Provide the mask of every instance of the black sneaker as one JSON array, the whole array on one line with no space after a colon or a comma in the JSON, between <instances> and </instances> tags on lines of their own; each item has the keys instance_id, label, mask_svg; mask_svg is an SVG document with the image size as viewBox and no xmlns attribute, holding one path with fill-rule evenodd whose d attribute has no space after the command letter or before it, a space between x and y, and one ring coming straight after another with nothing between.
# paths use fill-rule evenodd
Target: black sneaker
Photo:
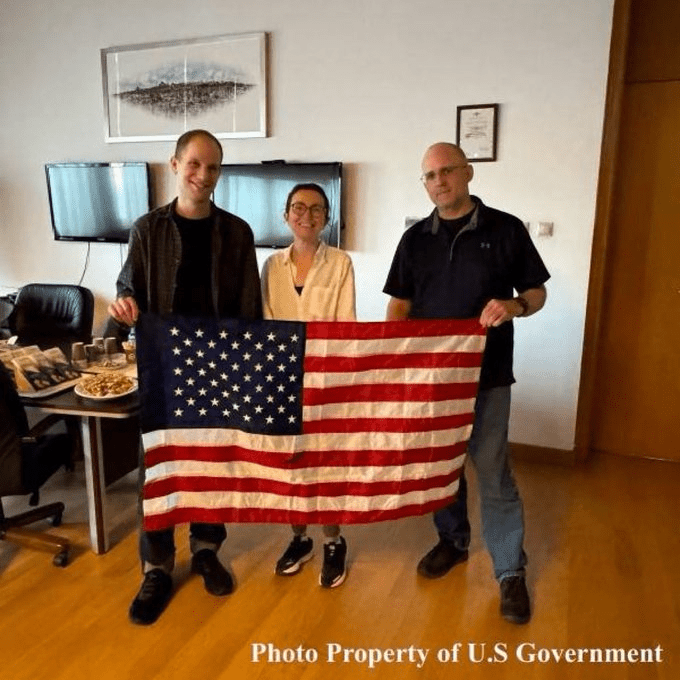
<instances>
[{"instance_id":1,"label":"black sneaker","mask_svg":"<svg viewBox=\"0 0 680 680\"><path fill-rule=\"evenodd\" d=\"M232 577L219 561L215 552L209 549L203 549L193 555L191 563L191 572L203 576L205 589L211 594L218 596L222 596L232 593L234 589L234 585Z\"/></svg>"},{"instance_id":2,"label":"black sneaker","mask_svg":"<svg viewBox=\"0 0 680 680\"><path fill-rule=\"evenodd\" d=\"M312 558L313 554L313 540L308 536L303 537L295 535L291 542L281 557L277 562L275 570L276 574L281 575L292 575L299 572L303 564Z\"/></svg>"},{"instance_id":3,"label":"black sneaker","mask_svg":"<svg viewBox=\"0 0 680 680\"><path fill-rule=\"evenodd\" d=\"M529 595L526 586L525 579L522 575L506 577L500 581L500 608L501 616L508 621L517 624L523 624L528 622L531 616Z\"/></svg>"},{"instance_id":4,"label":"black sneaker","mask_svg":"<svg viewBox=\"0 0 680 680\"><path fill-rule=\"evenodd\" d=\"M171 575L161 569L152 569L145 574L142 584L129 609L129 618L134 624L147 625L154 623L164 610L171 597L172 591L172 580Z\"/></svg>"},{"instance_id":5,"label":"black sneaker","mask_svg":"<svg viewBox=\"0 0 680 680\"><path fill-rule=\"evenodd\" d=\"M333 588L339 586L344 582L346 575L346 571L345 564L347 548L345 540L341 535L338 542L324 543L324 560L319 582L321 586L328 588Z\"/></svg>"},{"instance_id":6,"label":"black sneaker","mask_svg":"<svg viewBox=\"0 0 680 680\"><path fill-rule=\"evenodd\" d=\"M440 539L439 543L432 548L420 561L417 567L418 573L428 578L438 578L444 575L453 567L458 563L465 562L468 558L468 551L459 549L450 542Z\"/></svg>"}]
</instances>

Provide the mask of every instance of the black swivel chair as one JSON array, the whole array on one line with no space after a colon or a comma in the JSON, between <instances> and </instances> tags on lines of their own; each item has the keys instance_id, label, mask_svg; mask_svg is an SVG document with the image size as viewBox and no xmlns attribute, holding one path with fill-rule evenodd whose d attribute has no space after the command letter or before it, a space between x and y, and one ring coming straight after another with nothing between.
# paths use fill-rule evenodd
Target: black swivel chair
<instances>
[{"instance_id":1,"label":"black swivel chair","mask_svg":"<svg viewBox=\"0 0 680 680\"><path fill-rule=\"evenodd\" d=\"M90 343L92 336L94 309L94 296L89 288L68 284L31 283L22 287L16 295L13 309L8 318L8 323L11 334L17 336L19 346L38 345L42 350L58 346L67 358L70 358L72 342ZM74 459L82 457L82 446L78 422L74 417L62 416L74 444Z\"/></svg>"},{"instance_id":2,"label":"black swivel chair","mask_svg":"<svg viewBox=\"0 0 680 680\"><path fill-rule=\"evenodd\" d=\"M47 504L11 517L5 517L1 497L12 495L24 495L31 494L30 505L39 506L39 488L63 465L69 465L71 450L71 438L65 434L49 435L44 433L57 419L47 418L29 431L26 415L12 381L4 367L0 365L0 540L8 541L55 552L53 563L58 566L65 566L68 561L70 545L68 540L43 532L27 530L23 527L51 517L53 526L59 526L65 506L60 502Z\"/></svg>"},{"instance_id":3,"label":"black swivel chair","mask_svg":"<svg viewBox=\"0 0 680 680\"><path fill-rule=\"evenodd\" d=\"M14 307L13 299L7 296L2 296L0 299L0 338L6 338L10 336L8 321L10 315Z\"/></svg>"},{"instance_id":4,"label":"black swivel chair","mask_svg":"<svg viewBox=\"0 0 680 680\"><path fill-rule=\"evenodd\" d=\"M17 336L19 345L37 345L42 349L59 346L69 358L71 344L78 341L87 343L91 342L94 311L94 296L88 288L76 285L32 283L24 286L19 290L14 303L14 308L9 317L8 322L11 333Z\"/></svg>"}]
</instances>

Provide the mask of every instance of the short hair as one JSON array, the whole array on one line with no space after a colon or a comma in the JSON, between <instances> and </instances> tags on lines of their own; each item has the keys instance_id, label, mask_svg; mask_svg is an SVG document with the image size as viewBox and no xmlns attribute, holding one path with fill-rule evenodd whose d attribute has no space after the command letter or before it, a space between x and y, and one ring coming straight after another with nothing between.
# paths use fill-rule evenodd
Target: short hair
<instances>
[{"instance_id":1,"label":"short hair","mask_svg":"<svg viewBox=\"0 0 680 680\"><path fill-rule=\"evenodd\" d=\"M184 133L178 138L175 149L174 156L179 159L182 155L185 149L194 138L201 136L213 142L218 148L220 152L220 159L223 159L223 149L221 144L217 138L213 134L206 130L202 129L194 129Z\"/></svg>"},{"instance_id":2,"label":"short hair","mask_svg":"<svg viewBox=\"0 0 680 680\"><path fill-rule=\"evenodd\" d=\"M325 211L326 211L326 222L329 218L330 208L330 202L323 188L315 183L299 183L292 188L287 197L285 209L286 216L289 212L293 196L299 191L308 190L316 192L323 198Z\"/></svg>"}]
</instances>

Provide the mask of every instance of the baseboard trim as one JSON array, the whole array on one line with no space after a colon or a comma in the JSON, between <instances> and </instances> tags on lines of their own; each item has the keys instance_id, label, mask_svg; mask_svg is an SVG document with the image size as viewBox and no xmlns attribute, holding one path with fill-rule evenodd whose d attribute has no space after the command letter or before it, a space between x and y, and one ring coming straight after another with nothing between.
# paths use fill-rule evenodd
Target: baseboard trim
<instances>
[{"instance_id":1,"label":"baseboard trim","mask_svg":"<svg viewBox=\"0 0 680 680\"><path fill-rule=\"evenodd\" d=\"M541 463L546 463L567 466L575 466L577 459L576 452L567 450L516 443L510 443L510 450L513 458L524 462Z\"/></svg>"}]
</instances>

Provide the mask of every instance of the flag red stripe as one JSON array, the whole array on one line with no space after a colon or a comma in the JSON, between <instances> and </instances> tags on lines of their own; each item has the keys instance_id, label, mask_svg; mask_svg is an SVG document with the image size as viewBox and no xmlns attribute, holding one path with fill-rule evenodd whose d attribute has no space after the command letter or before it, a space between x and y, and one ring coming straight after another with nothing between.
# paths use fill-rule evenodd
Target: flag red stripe
<instances>
[{"instance_id":1,"label":"flag red stripe","mask_svg":"<svg viewBox=\"0 0 680 680\"><path fill-rule=\"evenodd\" d=\"M436 462L455 458L465 453L467 446L466 440L451 445L402 450L340 450L306 451L287 456L279 452L271 453L234 446L185 446L175 445L159 447L146 452L145 461L148 468L166 461L188 460L207 463L240 461L259 464L269 467L285 469L294 469L310 467L340 467L351 466L355 467L401 465L425 462Z\"/></svg>"},{"instance_id":2,"label":"flag red stripe","mask_svg":"<svg viewBox=\"0 0 680 680\"><path fill-rule=\"evenodd\" d=\"M367 418L331 419L307 422L303 422L303 434L332 433L375 432L401 432L408 433L452 429L473 423L474 413L464 413L430 418Z\"/></svg>"},{"instance_id":3,"label":"flag red stripe","mask_svg":"<svg viewBox=\"0 0 680 680\"><path fill-rule=\"evenodd\" d=\"M229 508L213 509L197 507L176 508L166 513L144 517L144 530L155 531L166 529L177 524L192 522L209 523L250 523L329 524L337 523L343 525L358 524L392 520L429 513L448 505L453 497L448 497L418 504L414 504L387 510L355 511L318 511L313 513L288 511L269 508Z\"/></svg>"},{"instance_id":4,"label":"flag red stripe","mask_svg":"<svg viewBox=\"0 0 680 680\"><path fill-rule=\"evenodd\" d=\"M308 322L306 326L306 339L358 339L365 340L376 339L424 337L462 335L486 335L486 330L479 323L477 319L458 320L444 319L437 319L427 320L420 319L389 322ZM418 331L414 331L414 324L417 324Z\"/></svg>"},{"instance_id":5,"label":"flag red stripe","mask_svg":"<svg viewBox=\"0 0 680 680\"><path fill-rule=\"evenodd\" d=\"M481 364L483 354L478 352L438 353L423 353L412 352L400 354L368 355L355 357L335 356L331 355L325 356L306 355L304 359L304 372L327 372L350 372L385 369L410 368L478 368Z\"/></svg>"},{"instance_id":6,"label":"flag red stripe","mask_svg":"<svg viewBox=\"0 0 680 680\"><path fill-rule=\"evenodd\" d=\"M157 447L146 452L145 463L147 469L166 461L176 461L185 460L210 463L214 462L225 463L240 461L248 463L255 463L272 468L289 469L298 469L310 467L363 467L372 466L379 467L420 463L432 463L455 458L465 453L468 441L461 441L452 445L402 450L340 450L306 451L287 456L279 452L272 453L235 446L213 446L171 445Z\"/></svg>"},{"instance_id":7,"label":"flag red stripe","mask_svg":"<svg viewBox=\"0 0 680 680\"><path fill-rule=\"evenodd\" d=\"M199 493L228 493L232 492L243 493L253 492L276 495L283 497L310 498L335 498L348 496L357 497L371 497L387 495L397 495L446 487L459 478L461 469L457 469L445 475L423 478L391 481L351 482L317 482L306 484L300 484L254 477L243 478L185 475L178 478L165 478L150 482L144 486L143 495L144 499L158 498L169 494L186 492Z\"/></svg>"},{"instance_id":8,"label":"flag red stripe","mask_svg":"<svg viewBox=\"0 0 680 680\"><path fill-rule=\"evenodd\" d=\"M476 398L479 383L465 383L461 382L444 384L357 384L333 387L304 387L303 394L303 405L308 406L335 403L362 402L426 402Z\"/></svg>"}]
</instances>

